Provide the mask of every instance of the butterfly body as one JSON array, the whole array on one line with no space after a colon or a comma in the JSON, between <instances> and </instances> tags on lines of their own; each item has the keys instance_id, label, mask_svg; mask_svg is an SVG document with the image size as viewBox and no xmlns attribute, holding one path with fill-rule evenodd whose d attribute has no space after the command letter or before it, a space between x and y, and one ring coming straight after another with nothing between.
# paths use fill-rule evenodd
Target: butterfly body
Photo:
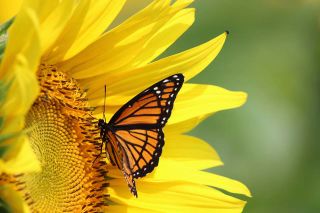
<instances>
[{"instance_id":1,"label":"butterfly body","mask_svg":"<svg viewBox=\"0 0 320 213\"><path fill-rule=\"evenodd\" d=\"M125 178L132 193L137 197L137 192L134 179L143 177L147 174L153 171L158 164L164 143L164 134L162 130L170 117L174 101L183 83L185 77L181 74L176 74L160 81L140 93L119 109L110 120L107 124L104 119L99 119L98 124L102 141L105 145L106 151L112 164L117 166L123 173Z\"/></svg>"}]
</instances>

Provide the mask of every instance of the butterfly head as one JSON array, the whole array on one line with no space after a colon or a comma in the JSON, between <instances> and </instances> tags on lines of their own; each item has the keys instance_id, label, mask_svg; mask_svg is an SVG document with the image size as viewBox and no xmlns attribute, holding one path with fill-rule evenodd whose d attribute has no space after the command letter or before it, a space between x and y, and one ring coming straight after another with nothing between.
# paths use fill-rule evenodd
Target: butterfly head
<instances>
[{"instance_id":1,"label":"butterfly head","mask_svg":"<svg viewBox=\"0 0 320 213\"><path fill-rule=\"evenodd\" d=\"M99 119L98 124L99 129L103 129L106 123L105 122L103 119Z\"/></svg>"}]
</instances>

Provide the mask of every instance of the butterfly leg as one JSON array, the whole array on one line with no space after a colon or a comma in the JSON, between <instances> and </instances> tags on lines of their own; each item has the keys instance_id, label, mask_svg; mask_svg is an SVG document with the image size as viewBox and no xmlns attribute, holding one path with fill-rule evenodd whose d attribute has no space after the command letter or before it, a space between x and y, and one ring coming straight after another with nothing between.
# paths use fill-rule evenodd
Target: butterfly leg
<instances>
[{"instance_id":1,"label":"butterfly leg","mask_svg":"<svg viewBox=\"0 0 320 213\"><path fill-rule=\"evenodd\" d=\"M95 162L98 158L99 157L101 156L103 150L103 146L104 142L102 140L100 148L100 152L97 156L93 162L94 165Z\"/></svg>"}]
</instances>

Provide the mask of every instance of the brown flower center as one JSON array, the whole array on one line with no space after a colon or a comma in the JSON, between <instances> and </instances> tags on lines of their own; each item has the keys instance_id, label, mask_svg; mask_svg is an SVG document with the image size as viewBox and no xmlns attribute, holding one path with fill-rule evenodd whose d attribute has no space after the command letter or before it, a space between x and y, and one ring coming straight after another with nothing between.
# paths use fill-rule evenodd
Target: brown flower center
<instances>
[{"instance_id":1,"label":"brown flower center","mask_svg":"<svg viewBox=\"0 0 320 213\"><path fill-rule=\"evenodd\" d=\"M41 88L40 95L33 105L26 118L26 127L30 143L41 165L41 171L37 172L24 174L16 178L18 183L23 183L20 189L24 194L27 202L33 211L42 212L82 212L93 211L98 212L103 210L107 204L106 199L108 196L105 189L108 185L105 177L107 168L102 156L99 157L93 165L95 159L100 153L100 141L99 132L90 114L92 110L88 107L88 103L85 99L85 94L79 87L76 81L69 77L64 73L60 72L53 66L43 65L40 66L38 75Z\"/></svg>"}]
</instances>

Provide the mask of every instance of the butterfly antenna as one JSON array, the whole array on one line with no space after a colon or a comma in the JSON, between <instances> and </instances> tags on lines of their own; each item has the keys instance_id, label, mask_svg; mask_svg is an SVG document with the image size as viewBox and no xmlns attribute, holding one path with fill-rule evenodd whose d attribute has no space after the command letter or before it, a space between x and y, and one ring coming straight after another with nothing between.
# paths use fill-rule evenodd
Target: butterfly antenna
<instances>
[{"instance_id":1,"label":"butterfly antenna","mask_svg":"<svg viewBox=\"0 0 320 213\"><path fill-rule=\"evenodd\" d=\"M106 85L104 85L104 104L103 117L104 121L106 122L105 112L106 108Z\"/></svg>"},{"instance_id":2,"label":"butterfly antenna","mask_svg":"<svg viewBox=\"0 0 320 213\"><path fill-rule=\"evenodd\" d=\"M93 119L91 120L96 120L96 118L90 114L87 114Z\"/></svg>"}]
</instances>

